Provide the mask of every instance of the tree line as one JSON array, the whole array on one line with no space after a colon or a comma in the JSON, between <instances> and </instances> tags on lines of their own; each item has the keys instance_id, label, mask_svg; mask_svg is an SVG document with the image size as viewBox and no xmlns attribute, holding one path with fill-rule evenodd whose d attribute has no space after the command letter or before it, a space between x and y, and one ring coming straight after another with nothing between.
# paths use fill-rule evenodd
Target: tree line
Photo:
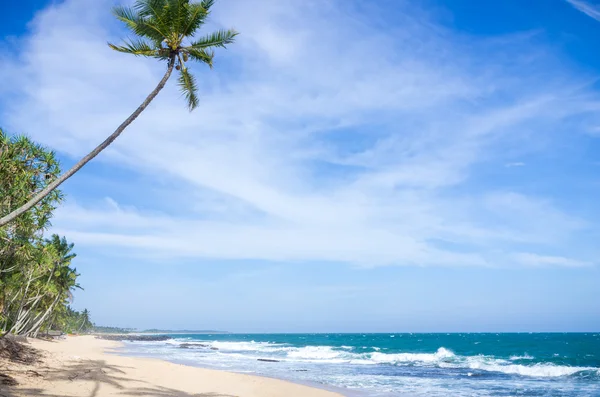
<instances>
[{"instance_id":1,"label":"tree line","mask_svg":"<svg viewBox=\"0 0 600 397\"><path fill-rule=\"evenodd\" d=\"M0 229L0 332L32 336L53 328L74 332L91 329L90 311L76 312L68 306L73 298L72 291L81 288L77 280L78 274L72 262L76 255L73 251L74 245L59 235L46 236L53 212L63 200L63 194L56 189L32 209ZM54 153L23 136L9 135L0 129L0 212L22 204L32 195L46 186L60 174L60 168Z\"/></svg>"}]
</instances>

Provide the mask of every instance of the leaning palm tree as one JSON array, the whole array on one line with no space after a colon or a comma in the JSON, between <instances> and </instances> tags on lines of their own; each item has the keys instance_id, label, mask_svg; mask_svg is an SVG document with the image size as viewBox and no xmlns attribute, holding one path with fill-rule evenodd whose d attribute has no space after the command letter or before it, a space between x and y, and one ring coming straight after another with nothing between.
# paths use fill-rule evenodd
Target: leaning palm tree
<instances>
[{"instance_id":1,"label":"leaning palm tree","mask_svg":"<svg viewBox=\"0 0 600 397\"><path fill-rule=\"evenodd\" d=\"M215 1L213 0L202 0L198 3L187 0L137 0L133 7L114 7L113 14L128 27L136 37L125 41L123 45L108 44L112 49L126 54L154 58L166 64L166 72L156 87L133 113L104 141L61 176L50 182L25 204L0 219L0 227L5 225L33 207L112 143L145 109L164 87L175 68L179 72L178 83L185 98L190 111L197 107L198 102L196 81L186 65L192 61L202 62L212 68L214 53L211 48L224 47L233 42L237 32L233 30L220 30L198 38L194 35L205 22Z\"/></svg>"},{"instance_id":2,"label":"leaning palm tree","mask_svg":"<svg viewBox=\"0 0 600 397\"><path fill-rule=\"evenodd\" d=\"M81 319L81 324L78 330L78 332L84 331L90 329L92 325L90 318L90 313L88 309L84 309L81 313L80 315Z\"/></svg>"}]
</instances>

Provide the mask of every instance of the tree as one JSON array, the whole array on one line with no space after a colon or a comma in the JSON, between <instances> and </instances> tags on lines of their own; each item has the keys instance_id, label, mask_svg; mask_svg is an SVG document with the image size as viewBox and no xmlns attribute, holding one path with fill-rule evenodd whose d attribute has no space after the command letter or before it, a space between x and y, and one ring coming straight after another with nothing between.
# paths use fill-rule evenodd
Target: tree
<instances>
[{"instance_id":1,"label":"tree","mask_svg":"<svg viewBox=\"0 0 600 397\"><path fill-rule=\"evenodd\" d=\"M53 314L60 311L60 306L65 306L73 300L72 290L82 287L77 283L78 272L69 265L76 254L70 254L74 244L69 244L64 237L53 235L51 239L43 241L36 246L38 255L34 260L25 263L26 277L21 279L20 286L16 291L18 304L13 307L12 314L8 317L11 327L7 329L11 333L36 336L39 331L47 324L52 324Z\"/></svg>"},{"instance_id":2,"label":"tree","mask_svg":"<svg viewBox=\"0 0 600 397\"><path fill-rule=\"evenodd\" d=\"M52 265L50 256L53 252L42 244L43 231L47 228L53 211L62 200L62 193L55 189L51 194L47 195L32 209L6 227L0 227L0 331L5 331L14 324L17 315L27 303L26 295L30 297L41 277ZM37 192L45 187L60 174L59 165L53 153L23 136L11 136L0 129L0 210L21 205Z\"/></svg>"},{"instance_id":3,"label":"tree","mask_svg":"<svg viewBox=\"0 0 600 397\"><path fill-rule=\"evenodd\" d=\"M93 326L93 325L90 319L90 312L86 309L84 309L81 313L80 315L81 319L81 324L78 330L78 332L90 330Z\"/></svg>"},{"instance_id":4,"label":"tree","mask_svg":"<svg viewBox=\"0 0 600 397\"><path fill-rule=\"evenodd\" d=\"M76 255L72 252L74 245L56 234L44 240L44 232L48 227L53 211L62 200L62 193L58 190L54 190L33 208L8 225L0 228L0 336L6 332L25 335L37 335L40 330L51 328L55 319L63 313L70 313L66 310L67 304L73 299L72 291L80 287L77 281L78 273L70 264ZM52 152L22 136L10 136L0 129L0 208L10 207L13 203L20 204L53 181L60 173L59 165ZM81 321L77 321L77 327L81 326Z\"/></svg>"},{"instance_id":5,"label":"tree","mask_svg":"<svg viewBox=\"0 0 600 397\"><path fill-rule=\"evenodd\" d=\"M59 165L54 153L39 145L24 136L9 135L0 128L0 214L9 211L13 208L25 205L36 193L45 189L58 178L60 172ZM62 200L62 195L59 190L52 189L52 194L45 195L36 204L34 209L9 226L2 228L5 224L0 224L0 237L5 239L15 239L15 241L24 236L29 236L47 227L51 213Z\"/></svg>"},{"instance_id":6,"label":"tree","mask_svg":"<svg viewBox=\"0 0 600 397\"><path fill-rule=\"evenodd\" d=\"M111 144L146 108L164 87L175 68L179 73L178 83L191 112L198 104L196 80L187 67L187 61L195 61L203 63L212 68L214 53L211 49L217 47L224 47L232 42L238 33L234 30L220 30L194 40L195 33L205 24L215 0L203 0L199 2L192 2L188 0L137 0L133 7L114 7L113 14L128 27L137 38L126 40L123 46L108 44L113 50L132 55L153 58L166 63L166 72L156 87L133 113L105 140L60 177L54 180L38 192L24 204L18 206L10 205L8 209L10 213L0 219L0 227L4 226L32 208Z\"/></svg>"},{"instance_id":7,"label":"tree","mask_svg":"<svg viewBox=\"0 0 600 397\"><path fill-rule=\"evenodd\" d=\"M71 243L68 243L65 237L61 238L58 234L53 234L50 239L46 239L46 243L51 244L54 248L58 256L57 260L59 266L69 266L71 262L78 254L72 253L75 244Z\"/></svg>"}]
</instances>

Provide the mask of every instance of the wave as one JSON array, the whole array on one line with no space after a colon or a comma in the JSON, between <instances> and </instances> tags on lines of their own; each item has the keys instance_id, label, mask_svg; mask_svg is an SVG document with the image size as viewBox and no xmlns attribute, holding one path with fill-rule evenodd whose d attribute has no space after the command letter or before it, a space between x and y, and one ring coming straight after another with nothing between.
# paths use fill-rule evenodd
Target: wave
<instances>
[{"instance_id":1,"label":"wave","mask_svg":"<svg viewBox=\"0 0 600 397\"><path fill-rule=\"evenodd\" d=\"M227 342L213 341L215 342L210 342L210 346L224 351L257 351L270 352L283 351L288 348L286 344L279 344L267 342L257 342L253 341L247 342Z\"/></svg>"},{"instance_id":2,"label":"wave","mask_svg":"<svg viewBox=\"0 0 600 397\"><path fill-rule=\"evenodd\" d=\"M374 352L370 354L370 359L376 363L392 364L409 363L435 363L449 361L456 357L452 352L441 346L436 353L394 353L396 354Z\"/></svg>"},{"instance_id":3,"label":"wave","mask_svg":"<svg viewBox=\"0 0 600 397\"><path fill-rule=\"evenodd\" d=\"M245 342L205 341L179 339L171 341L161 342L170 345L179 345L180 347L195 348L206 350L218 350L218 353L225 354L237 358L244 358L256 360L256 358L273 358L279 361L333 364L367 365L419 366L460 369L485 373L498 373L528 377L550 378L571 376L581 374L595 376L600 376L600 368L568 366L549 363L538 363L526 365L515 361L536 359L528 354L520 356L511 356L508 360L485 355L471 356L463 356L457 355L445 347L440 347L435 353L383 353L373 346L373 352L354 353L352 346L310 346L296 347L289 344L251 341ZM469 376L474 374L469 371Z\"/></svg>"},{"instance_id":4,"label":"wave","mask_svg":"<svg viewBox=\"0 0 600 397\"><path fill-rule=\"evenodd\" d=\"M488 372L498 372L510 375L517 375L531 377L538 377L549 378L570 376L587 372L594 373L600 376L600 369L588 367L574 367L550 364L544 364L540 363L529 366L516 364L506 365L491 363L480 362L475 361L470 363L469 364L468 369L481 370Z\"/></svg>"},{"instance_id":5,"label":"wave","mask_svg":"<svg viewBox=\"0 0 600 397\"><path fill-rule=\"evenodd\" d=\"M533 360L536 358L526 354L522 356L516 356L518 355L512 356L509 358L511 361L524 360Z\"/></svg>"},{"instance_id":6,"label":"wave","mask_svg":"<svg viewBox=\"0 0 600 397\"><path fill-rule=\"evenodd\" d=\"M330 346L305 346L307 347L297 348L294 350L288 352L287 355L289 358L308 359L312 360L316 359L323 360L329 360L337 358L342 358L342 356L352 356L355 354L340 351L336 351Z\"/></svg>"}]
</instances>

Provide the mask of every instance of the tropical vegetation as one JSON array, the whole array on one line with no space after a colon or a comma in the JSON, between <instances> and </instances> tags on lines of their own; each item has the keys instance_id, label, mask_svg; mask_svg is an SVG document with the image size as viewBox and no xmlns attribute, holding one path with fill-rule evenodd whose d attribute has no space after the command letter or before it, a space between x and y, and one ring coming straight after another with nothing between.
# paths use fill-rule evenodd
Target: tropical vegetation
<instances>
[{"instance_id":1,"label":"tropical vegetation","mask_svg":"<svg viewBox=\"0 0 600 397\"><path fill-rule=\"evenodd\" d=\"M61 191L55 190L30 210L9 224L0 228L0 335L7 333L36 336L41 332L54 328L69 331L82 331L92 327L88 310L81 313L72 310L68 305L73 299L72 292L80 287L77 281L78 273L71 263L76 256L73 252L74 244L55 234L45 239L45 232L49 226L53 212L63 199ZM59 165L54 153L22 136L10 136L0 129L0 211L20 205L57 178L60 172Z\"/></svg>"},{"instance_id":2,"label":"tropical vegetation","mask_svg":"<svg viewBox=\"0 0 600 397\"><path fill-rule=\"evenodd\" d=\"M136 329L132 328L125 328L109 326L103 326L95 325L95 323L93 327L90 331L96 334L126 334L134 332L136 332Z\"/></svg>"},{"instance_id":3,"label":"tropical vegetation","mask_svg":"<svg viewBox=\"0 0 600 397\"><path fill-rule=\"evenodd\" d=\"M199 37L195 35L206 21L214 4L214 0L204 0L197 2L186 0L137 0L132 7L117 6L113 10L114 16L125 24L135 38L126 39L122 45L109 44L110 48L119 52L137 56L153 58L165 64L166 69L164 75L156 87L141 104L110 136L61 176L53 174L44 188L31 195L22 196L18 202L7 202L0 212L0 227L13 221L41 202L54 202L51 198L57 196L52 192L111 144L146 108L165 86L175 68L178 74L178 83L190 111L198 106L197 86L195 78L188 68L188 64L193 61L202 63L212 68L214 55L213 48L224 47L233 42L237 33L234 29L221 30Z\"/></svg>"}]
</instances>

